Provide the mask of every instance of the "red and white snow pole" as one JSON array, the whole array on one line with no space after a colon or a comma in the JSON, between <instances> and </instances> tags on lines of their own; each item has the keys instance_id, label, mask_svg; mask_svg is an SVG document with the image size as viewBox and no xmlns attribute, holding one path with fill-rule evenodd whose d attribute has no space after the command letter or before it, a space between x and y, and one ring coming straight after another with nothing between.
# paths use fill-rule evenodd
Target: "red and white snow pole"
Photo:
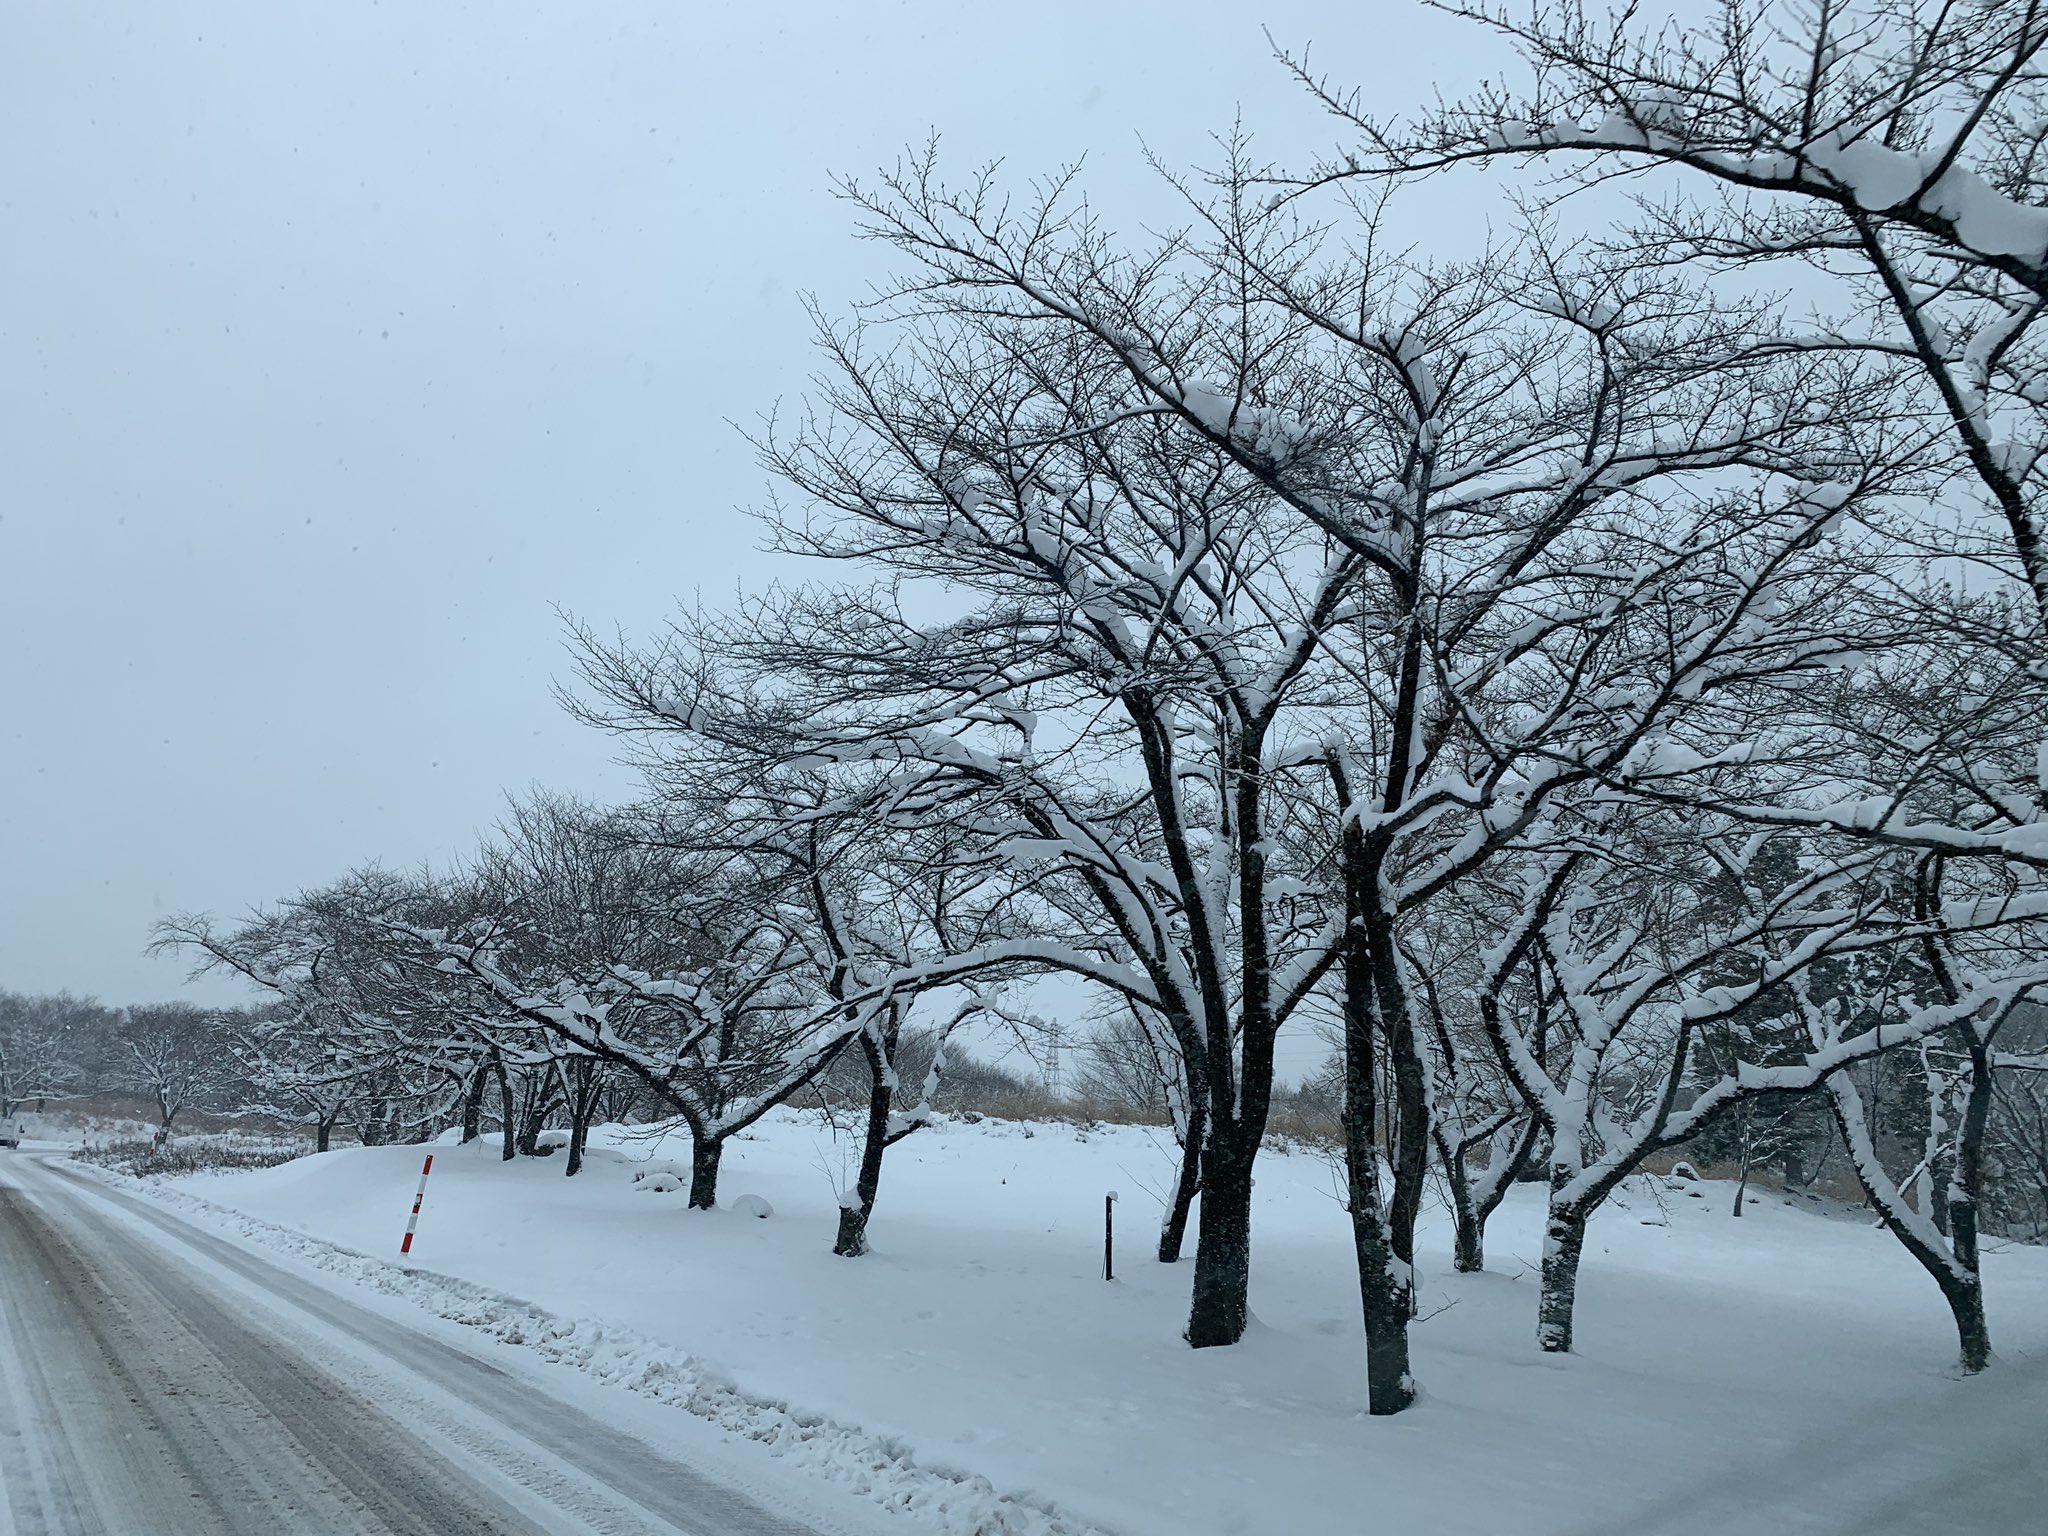
<instances>
[{"instance_id":1,"label":"red and white snow pole","mask_svg":"<svg viewBox=\"0 0 2048 1536\"><path fill-rule=\"evenodd\" d=\"M420 1182L401 1244L401 1255L409 1255L423 1202L427 1179L433 1163L433 1156L430 1152L426 1157L422 1170Z\"/></svg>"}]
</instances>

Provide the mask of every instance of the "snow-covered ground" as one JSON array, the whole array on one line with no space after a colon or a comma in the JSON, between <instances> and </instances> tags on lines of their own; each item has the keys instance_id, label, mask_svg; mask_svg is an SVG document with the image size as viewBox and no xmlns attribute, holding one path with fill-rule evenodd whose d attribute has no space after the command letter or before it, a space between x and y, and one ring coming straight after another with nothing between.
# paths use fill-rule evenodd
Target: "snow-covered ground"
<instances>
[{"instance_id":1,"label":"snow-covered ground","mask_svg":"<svg viewBox=\"0 0 2048 1536\"><path fill-rule=\"evenodd\" d=\"M102 1112L89 1108L67 1107L40 1112L24 1109L16 1115L28 1141L36 1147L50 1149L74 1149L81 1145L126 1140L148 1140L157 1128L154 1124L132 1117Z\"/></svg>"},{"instance_id":2,"label":"snow-covered ground","mask_svg":"<svg viewBox=\"0 0 2048 1536\"><path fill-rule=\"evenodd\" d=\"M564 1180L559 1160L500 1162L494 1146L439 1147L411 1263L674 1347L748 1394L899 1442L923 1466L983 1474L999 1487L1131 1536L1237 1532L1520 1536L1808 1531L2021 1531L2048 1503L2039 1427L2048 1417L2048 1250L2000 1247L1985 1261L1999 1368L1975 1382L1953 1377L1954 1338L1935 1286L1883 1232L1762 1193L1737 1222L1722 1184L1693 1195L1641 1178L1593 1222L1585 1263L1575 1356L1542 1356L1532 1341L1541 1198L1519 1189L1490 1226L1488 1274L1451 1274L1446 1223L1434 1216L1423 1234L1425 1321L1416 1329L1421 1405L1388 1421L1363 1415L1362 1343L1346 1228L1328 1165L1312 1155L1267 1155L1258 1174L1252 1333L1239 1348L1194 1352L1178 1341L1190 1268L1150 1262L1152 1189L1165 1185L1169 1149L1148 1129L949 1123L891 1151L869 1258L848 1262L829 1253L843 1151L816 1120L782 1112L727 1151L721 1196L763 1195L774 1218L685 1211L682 1196L634 1188L638 1163L687 1157L686 1139L660 1144L606 1132L583 1176ZM346 1149L260 1172L185 1179L181 1191L325 1241L393 1260L419 1171L419 1148ZM1121 1192L1118 1280L1100 1279L1102 1195Z\"/></svg>"}]
</instances>

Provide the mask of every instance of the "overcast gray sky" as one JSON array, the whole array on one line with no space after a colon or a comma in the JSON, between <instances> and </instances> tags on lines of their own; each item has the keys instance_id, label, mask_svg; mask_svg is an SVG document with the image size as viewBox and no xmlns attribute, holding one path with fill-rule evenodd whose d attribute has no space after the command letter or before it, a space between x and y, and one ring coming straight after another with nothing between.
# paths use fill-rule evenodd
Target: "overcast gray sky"
<instances>
[{"instance_id":1,"label":"overcast gray sky","mask_svg":"<svg viewBox=\"0 0 2048 1536\"><path fill-rule=\"evenodd\" d=\"M730 426L803 389L811 367L800 293L840 308L877 269L828 190L832 172L869 170L937 127L956 167L999 155L1021 176L1087 154L1096 204L1133 225L1167 206L1140 163L1140 137L1171 161L1200 160L1240 107L1269 155L1300 161L1334 135L1270 60L1261 25L1397 108L1470 78L1475 37L1403 0L1162 5L1050 0L1022 9L929 3L601 4L48 4L8 6L0 34L0 737L0 988L87 991L110 1001L237 995L140 954L153 918L178 909L242 910L375 858L398 866L457 853L498 813L502 788L540 781L601 797L629 790L605 743L560 715L549 687L566 670L554 608L643 630L693 592L712 602L775 573L744 514L764 481Z\"/></svg>"}]
</instances>

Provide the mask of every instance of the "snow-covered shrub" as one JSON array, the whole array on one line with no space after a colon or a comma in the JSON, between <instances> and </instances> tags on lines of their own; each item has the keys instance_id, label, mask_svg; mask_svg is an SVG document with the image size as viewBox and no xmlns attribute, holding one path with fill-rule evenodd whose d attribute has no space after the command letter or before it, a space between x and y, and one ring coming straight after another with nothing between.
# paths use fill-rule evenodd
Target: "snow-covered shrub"
<instances>
[{"instance_id":1,"label":"snow-covered shrub","mask_svg":"<svg viewBox=\"0 0 2048 1536\"><path fill-rule=\"evenodd\" d=\"M685 1190L688 1186L688 1170L674 1162L660 1161L644 1165L634 1173L632 1183L636 1191L658 1193L673 1193Z\"/></svg>"},{"instance_id":2,"label":"snow-covered shrub","mask_svg":"<svg viewBox=\"0 0 2048 1536\"><path fill-rule=\"evenodd\" d=\"M314 1149L309 1141L255 1137L231 1133L179 1138L159 1147L150 1139L122 1140L81 1148L74 1157L133 1176L180 1176L208 1172L256 1170L273 1167L308 1154Z\"/></svg>"}]
</instances>

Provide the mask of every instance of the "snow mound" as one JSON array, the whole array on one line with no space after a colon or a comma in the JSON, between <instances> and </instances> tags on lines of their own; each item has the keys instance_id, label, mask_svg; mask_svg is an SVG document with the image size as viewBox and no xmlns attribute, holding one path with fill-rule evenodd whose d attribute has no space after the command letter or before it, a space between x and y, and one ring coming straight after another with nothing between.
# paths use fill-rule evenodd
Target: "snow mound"
<instances>
[{"instance_id":1,"label":"snow mound","mask_svg":"<svg viewBox=\"0 0 2048 1536\"><path fill-rule=\"evenodd\" d=\"M654 1161L642 1165L633 1173L632 1184L634 1189L643 1192L666 1193L679 1192L687 1187L688 1171L678 1163L667 1161Z\"/></svg>"},{"instance_id":2,"label":"snow mound","mask_svg":"<svg viewBox=\"0 0 2048 1536\"><path fill-rule=\"evenodd\" d=\"M766 1199L756 1194L749 1193L740 1196L732 1202L731 1209L736 1215L767 1219L773 1215L773 1207Z\"/></svg>"}]
</instances>

